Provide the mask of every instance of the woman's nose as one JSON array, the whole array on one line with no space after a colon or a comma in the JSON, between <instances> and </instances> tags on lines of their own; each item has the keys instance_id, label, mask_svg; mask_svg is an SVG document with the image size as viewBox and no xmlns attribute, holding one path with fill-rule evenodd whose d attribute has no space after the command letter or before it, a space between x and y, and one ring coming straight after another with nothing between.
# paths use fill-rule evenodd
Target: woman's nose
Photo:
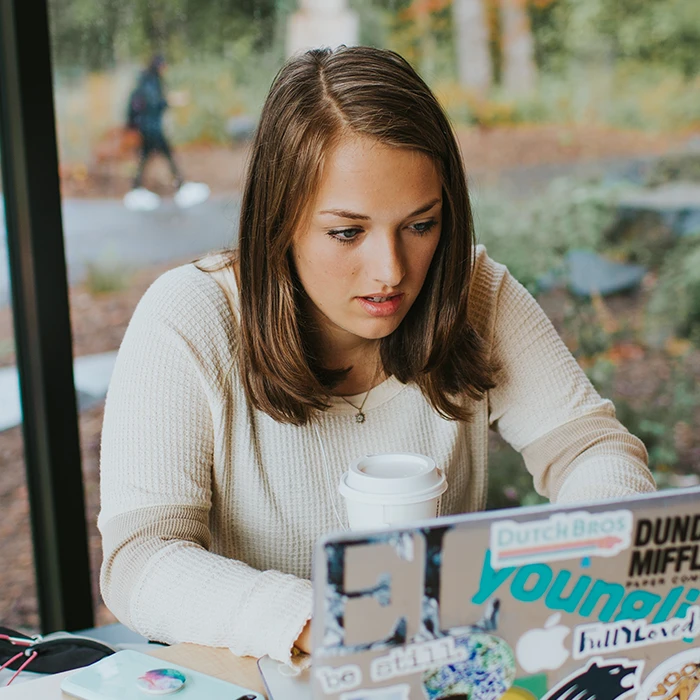
<instances>
[{"instance_id":1,"label":"woman's nose","mask_svg":"<svg viewBox=\"0 0 700 700\"><path fill-rule=\"evenodd\" d=\"M376 236L376 245L369 251L370 257L371 275L374 281L386 287L395 288L399 286L406 273L405 257L402 248L399 235L394 233L389 233Z\"/></svg>"}]
</instances>

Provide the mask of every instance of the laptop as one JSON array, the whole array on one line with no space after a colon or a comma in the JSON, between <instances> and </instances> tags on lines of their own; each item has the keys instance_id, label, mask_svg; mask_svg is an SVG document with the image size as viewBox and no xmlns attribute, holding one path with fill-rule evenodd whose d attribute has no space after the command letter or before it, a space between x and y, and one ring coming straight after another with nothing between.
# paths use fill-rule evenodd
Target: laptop
<instances>
[{"instance_id":1,"label":"laptop","mask_svg":"<svg viewBox=\"0 0 700 700\"><path fill-rule=\"evenodd\" d=\"M700 700L700 487L615 501L566 507L542 506L446 517L395 529L331 534L318 542L314 562L313 664L302 674L290 677L288 667L265 657L258 662L271 700L501 700Z\"/></svg>"}]
</instances>

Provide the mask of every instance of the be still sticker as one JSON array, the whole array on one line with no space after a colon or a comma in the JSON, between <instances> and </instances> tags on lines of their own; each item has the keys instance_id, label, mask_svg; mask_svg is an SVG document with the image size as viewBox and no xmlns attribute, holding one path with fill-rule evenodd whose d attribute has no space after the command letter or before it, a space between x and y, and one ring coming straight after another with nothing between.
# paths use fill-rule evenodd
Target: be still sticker
<instances>
[{"instance_id":1,"label":"be still sticker","mask_svg":"<svg viewBox=\"0 0 700 700\"><path fill-rule=\"evenodd\" d=\"M527 565L531 563L553 561L592 556L611 557L630 547L633 523L632 513L628 509L595 513L580 511L556 514L542 520L519 522L511 520L500 521L493 524L490 531L490 545L493 568Z\"/></svg>"}]
</instances>

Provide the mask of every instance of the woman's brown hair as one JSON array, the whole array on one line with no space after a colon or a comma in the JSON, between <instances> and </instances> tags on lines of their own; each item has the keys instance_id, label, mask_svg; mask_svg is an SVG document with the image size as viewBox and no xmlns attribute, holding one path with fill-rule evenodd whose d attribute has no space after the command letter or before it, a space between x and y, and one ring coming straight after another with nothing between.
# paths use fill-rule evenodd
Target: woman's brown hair
<instances>
[{"instance_id":1,"label":"woman's brown hair","mask_svg":"<svg viewBox=\"0 0 700 700\"><path fill-rule=\"evenodd\" d=\"M325 156L342 136L355 134L374 138L384 144L425 153L435 162L443 182L443 220L440 241L420 294L399 327L380 342L383 369L403 383L415 382L435 410L448 419L469 421L471 414L465 396L479 401L495 383L484 342L468 322L468 291L473 262L474 232L464 169L459 148L449 121L428 86L402 57L391 51L367 47L341 47L335 50L317 48L289 60L277 74L265 103L253 143L242 202L238 250L234 255L240 262L241 374L250 403L276 420L302 426L327 407L332 389L347 371L322 367L310 339L314 336L311 319L303 311L304 291L294 270L291 253L293 234L304 221L318 185Z\"/></svg>"}]
</instances>

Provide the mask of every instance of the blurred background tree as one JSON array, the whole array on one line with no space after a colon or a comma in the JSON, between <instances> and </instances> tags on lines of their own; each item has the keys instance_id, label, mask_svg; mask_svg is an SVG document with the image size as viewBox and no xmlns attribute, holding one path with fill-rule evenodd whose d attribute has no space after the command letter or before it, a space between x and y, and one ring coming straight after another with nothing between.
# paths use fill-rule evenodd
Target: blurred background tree
<instances>
[{"instance_id":1,"label":"blurred background tree","mask_svg":"<svg viewBox=\"0 0 700 700\"><path fill-rule=\"evenodd\" d=\"M166 53L173 62L189 56L225 56L228 43L252 34L256 40L251 49L258 50L268 47L276 37L275 26L280 14L291 11L296 4L291 0L131 0L127 2L120 0L49 0L51 15L54 59L57 66L84 66L91 70L109 69L120 61L132 61L158 51Z\"/></svg>"}]
</instances>

